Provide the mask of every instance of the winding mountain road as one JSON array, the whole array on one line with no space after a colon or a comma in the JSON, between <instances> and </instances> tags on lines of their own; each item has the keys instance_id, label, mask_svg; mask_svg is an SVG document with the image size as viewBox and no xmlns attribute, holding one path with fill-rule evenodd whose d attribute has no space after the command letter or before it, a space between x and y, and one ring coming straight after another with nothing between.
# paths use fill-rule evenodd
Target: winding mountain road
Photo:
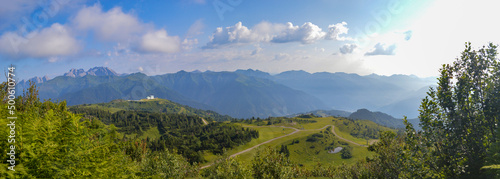
<instances>
[{"instance_id":1,"label":"winding mountain road","mask_svg":"<svg viewBox=\"0 0 500 179\"><path fill-rule=\"evenodd\" d=\"M231 155L230 156L230 157L234 157L241 154L248 152L260 146L271 142L278 139L289 136L301 131L319 131L324 129L330 126L333 128L331 130L334 135L340 139L350 143L358 146L367 147L366 145L359 144L355 142L344 138L337 134L334 129L336 127L333 125L327 125L319 129L312 129L304 130L300 130L296 128L283 126L241 126L244 127L277 127L293 129L294 131L288 134L282 136L276 137L272 139L266 141L255 145L249 148ZM213 164L210 164L208 165L203 166L199 169L203 169L211 166Z\"/></svg>"}]
</instances>

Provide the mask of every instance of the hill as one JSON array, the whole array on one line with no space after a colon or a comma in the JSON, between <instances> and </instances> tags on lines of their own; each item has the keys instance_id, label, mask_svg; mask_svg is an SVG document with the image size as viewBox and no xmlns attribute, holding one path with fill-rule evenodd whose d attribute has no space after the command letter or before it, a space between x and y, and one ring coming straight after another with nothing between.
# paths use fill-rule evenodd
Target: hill
<instances>
[{"instance_id":1,"label":"hill","mask_svg":"<svg viewBox=\"0 0 500 179\"><path fill-rule=\"evenodd\" d=\"M339 110L314 110L309 112L296 114L287 116L290 117L295 117L304 114L311 114L315 116L324 117L330 117L328 116L335 117L347 117L351 114L352 114L351 112Z\"/></svg>"},{"instance_id":2,"label":"hill","mask_svg":"<svg viewBox=\"0 0 500 179\"><path fill-rule=\"evenodd\" d=\"M357 120L368 120L384 126L395 128L404 128L405 126L402 120L403 119L398 119L393 117L393 116L380 112L373 112L366 109L360 109L355 112L349 115L348 118L354 119ZM413 124L413 126L417 129L419 129L418 124L419 123L418 119L408 119L409 122Z\"/></svg>"},{"instance_id":3,"label":"hill","mask_svg":"<svg viewBox=\"0 0 500 179\"><path fill-rule=\"evenodd\" d=\"M94 108L111 112L113 113L121 110L130 111L145 111L158 113L173 114L178 114L194 116L198 116L209 121L228 121L234 119L227 115L221 115L216 112L208 110L203 110L194 108L184 105L173 102L165 99L161 99L157 98L152 100L139 100L135 101L123 100L114 100L110 102L106 103L89 104L79 105L74 106L70 107L71 110L75 110L79 108Z\"/></svg>"}]
</instances>

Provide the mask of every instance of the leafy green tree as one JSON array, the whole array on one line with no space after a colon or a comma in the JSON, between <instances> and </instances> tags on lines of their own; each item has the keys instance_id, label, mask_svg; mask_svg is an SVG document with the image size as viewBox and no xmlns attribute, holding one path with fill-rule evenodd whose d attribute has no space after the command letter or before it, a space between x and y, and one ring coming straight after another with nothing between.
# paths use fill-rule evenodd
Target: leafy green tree
<instances>
[{"instance_id":1,"label":"leafy green tree","mask_svg":"<svg viewBox=\"0 0 500 179\"><path fill-rule=\"evenodd\" d=\"M279 151L271 148L265 148L265 149L257 152L252 162L253 177L258 179L265 178L273 178L275 179L290 178L294 177L295 173L294 166L293 164L285 154L279 153Z\"/></svg>"},{"instance_id":2,"label":"leafy green tree","mask_svg":"<svg viewBox=\"0 0 500 179\"><path fill-rule=\"evenodd\" d=\"M149 153L142 163L140 175L143 178L176 178L197 177L199 172L198 171L198 165L190 165L186 159L180 155L174 152L170 152L168 149L164 151L157 151Z\"/></svg>"},{"instance_id":3,"label":"leafy green tree","mask_svg":"<svg viewBox=\"0 0 500 179\"><path fill-rule=\"evenodd\" d=\"M349 146L344 147L341 151L341 155L342 159L347 159L352 158L352 148Z\"/></svg>"},{"instance_id":4,"label":"leafy green tree","mask_svg":"<svg viewBox=\"0 0 500 179\"><path fill-rule=\"evenodd\" d=\"M485 161L487 149L494 140L493 136L495 128L494 126L498 123L498 109L500 105L498 102L498 62L496 58L497 52L497 46L490 43L487 47L483 46L480 50L473 50L470 43L466 43L465 48L460 57L451 65L443 65L440 71L441 75L438 79L438 85L437 89L431 88L427 96L422 102L420 109L420 124L423 130L422 134L431 152L436 157L435 168L447 177L453 177L465 174L478 174Z\"/></svg>"},{"instance_id":5,"label":"leafy green tree","mask_svg":"<svg viewBox=\"0 0 500 179\"><path fill-rule=\"evenodd\" d=\"M290 152L287 146L288 145L281 145L279 153L285 154L286 157L289 157L290 156Z\"/></svg>"},{"instance_id":6,"label":"leafy green tree","mask_svg":"<svg viewBox=\"0 0 500 179\"><path fill-rule=\"evenodd\" d=\"M227 156L222 156L214 162L211 167L207 168L203 173L204 177L218 179L239 179L252 178L252 174L250 169L249 169L244 165L236 158L231 158Z\"/></svg>"}]
</instances>

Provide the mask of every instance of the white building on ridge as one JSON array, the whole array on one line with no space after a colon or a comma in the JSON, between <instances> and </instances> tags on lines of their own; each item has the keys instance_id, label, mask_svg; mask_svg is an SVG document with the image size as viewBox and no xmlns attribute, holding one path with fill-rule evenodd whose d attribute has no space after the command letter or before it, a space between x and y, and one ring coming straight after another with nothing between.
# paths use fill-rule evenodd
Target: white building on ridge
<instances>
[{"instance_id":1,"label":"white building on ridge","mask_svg":"<svg viewBox=\"0 0 500 179\"><path fill-rule=\"evenodd\" d=\"M150 99L155 99L154 95L149 95L151 96L147 96L148 101Z\"/></svg>"}]
</instances>

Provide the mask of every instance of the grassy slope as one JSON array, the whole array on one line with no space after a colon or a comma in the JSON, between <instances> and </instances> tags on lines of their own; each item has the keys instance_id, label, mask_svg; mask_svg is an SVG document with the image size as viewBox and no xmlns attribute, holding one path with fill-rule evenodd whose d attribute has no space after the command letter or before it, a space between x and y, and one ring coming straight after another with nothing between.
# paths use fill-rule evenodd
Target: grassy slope
<instances>
[{"instance_id":1,"label":"grassy slope","mask_svg":"<svg viewBox=\"0 0 500 179\"><path fill-rule=\"evenodd\" d=\"M310 142L306 142L307 136L324 131L324 127L328 125L335 125L336 133L347 139L352 140L360 144L366 144L366 140L354 137L349 134L350 132L348 127L343 124L343 121L348 119L329 117L324 118L312 118L307 120L316 120L316 123L307 123L303 124L285 123L275 124L272 126L259 126L237 123L236 124L244 126L248 126L259 131L260 135L258 139L254 139L249 143L227 151L228 156L255 145L276 137L278 137L294 131L293 129L285 128L285 134L283 132L284 127L272 127L275 126L285 126L300 129L300 131L290 136L284 137L263 145L258 148L242 154L237 157L244 162L242 163L249 163L259 148L268 147L274 147L276 148L282 145L289 145L290 159L307 167L312 167L318 163L338 165L345 163L353 163L358 160L374 154L370 152L364 147L348 144L353 148L352 153L354 158L348 159L341 159L340 153L334 154L328 154L325 148L329 145L328 141L343 141L335 137L331 136L329 139L312 143ZM380 126L370 121L357 121L372 127L376 127L382 130L390 130L392 129ZM211 163L216 157L212 154L206 154L205 158L210 161L205 164ZM290 145L294 139L298 139L300 141L298 144ZM314 149L309 148L314 145ZM342 145L336 144L336 147Z\"/></svg>"}]
</instances>

